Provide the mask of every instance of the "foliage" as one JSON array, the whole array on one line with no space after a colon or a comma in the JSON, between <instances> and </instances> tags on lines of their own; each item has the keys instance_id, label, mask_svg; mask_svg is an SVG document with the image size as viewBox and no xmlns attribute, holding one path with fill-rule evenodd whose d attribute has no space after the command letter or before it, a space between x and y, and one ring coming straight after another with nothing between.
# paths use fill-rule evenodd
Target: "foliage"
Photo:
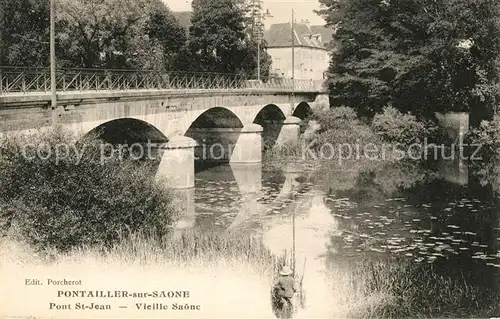
<instances>
[{"instance_id":1,"label":"foliage","mask_svg":"<svg viewBox=\"0 0 500 319\"><path fill-rule=\"evenodd\" d=\"M246 76L252 79L256 79L257 77L258 58L257 54L258 50L257 45L257 39L249 38L248 43L249 52L245 56L243 64L243 71ZM267 52L267 43L265 39L261 39L260 48L260 76L262 81L266 82L270 76L270 72L272 61L271 55Z\"/></svg>"},{"instance_id":2,"label":"foliage","mask_svg":"<svg viewBox=\"0 0 500 319\"><path fill-rule=\"evenodd\" d=\"M423 143L425 138L428 138L436 127L428 122L419 121L415 116L410 113L403 113L391 106L388 106L383 109L383 112L374 116L372 126L373 131L385 141L391 143L397 143L403 145L408 146L414 143Z\"/></svg>"},{"instance_id":3,"label":"foliage","mask_svg":"<svg viewBox=\"0 0 500 319\"><path fill-rule=\"evenodd\" d=\"M185 40L185 33L172 14L160 0L128 0L124 1L112 0L98 0L84 1L60 0L58 4L58 27L60 31L58 35L58 40L64 49L61 58L65 64L72 66L115 68L151 68L168 66L171 59L171 55L179 50Z\"/></svg>"},{"instance_id":4,"label":"foliage","mask_svg":"<svg viewBox=\"0 0 500 319\"><path fill-rule=\"evenodd\" d=\"M184 29L180 24L171 11L165 6L163 2L156 2L153 6L150 13L149 19L146 23L145 27L145 31L149 38L152 42L160 45L163 53L163 63L166 69L174 67L180 51L187 41L187 37Z\"/></svg>"},{"instance_id":5,"label":"foliage","mask_svg":"<svg viewBox=\"0 0 500 319\"><path fill-rule=\"evenodd\" d=\"M94 68L135 68L162 69L171 67L186 39L185 32L168 8L161 0L75 0L57 0L56 5L56 59L59 66ZM49 1L19 0L11 0L2 6L4 10L0 13L4 18L0 23L1 36L0 40L0 61L2 65L39 66L46 66L49 62Z\"/></svg>"},{"instance_id":6,"label":"foliage","mask_svg":"<svg viewBox=\"0 0 500 319\"><path fill-rule=\"evenodd\" d=\"M260 41L260 73L262 81L266 81L270 74L270 69L272 62L272 58L267 52L267 42L264 37L264 26L262 22L264 20L262 3L251 0L236 0L240 5L244 13L244 23L248 41L250 41L249 46L253 49L250 55L248 55L248 62L247 70L253 70L253 73L249 71L249 75L252 79L257 77L257 41Z\"/></svg>"},{"instance_id":7,"label":"foliage","mask_svg":"<svg viewBox=\"0 0 500 319\"><path fill-rule=\"evenodd\" d=\"M162 0L58 0L56 8L56 61L60 67L151 69L161 70L170 69L244 74L250 77L257 77L257 33L252 32L256 17L247 12L252 5L243 0L205 1L194 2L193 24L189 33L190 39L188 44L186 32ZM11 0L0 7L0 57L0 65L47 66L49 62L49 1L19 0ZM266 41L261 39L260 52L261 78L265 81L269 76L271 58L266 49Z\"/></svg>"},{"instance_id":8,"label":"foliage","mask_svg":"<svg viewBox=\"0 0 500 319\"><path fill-rule=\"evenodd\" d=\"M48 64L49 60L49 1L29 0L2 0L0 7L0 65L39 66L44 66Z\"/></svg>"},{"instance_id":9,"label":"foliage","mask_svg":"<svg viewBox=\"0 0 500 319\"><path fill-rule=\"evenodd\" d=\"M13 235L17 236L40 249L53 248L62 251L81 245L99 245L104 247L119 241L118 232L132 232L145 229L154 231L161 235L168 232L168 226L175 217L175 205L171 192L165 187L165 183L152 181L149 164L142 164L129 160L122 161L119 157L110 155L108 147L103 149L97 140L85 137L77 142L74 135L61 129L45 132L39 132L35 135L6 136L0 146L0 209Z\"/></svg>"},{"instance_id":10,"label":"foliage","mask_svg":"<svg viewBox=\"0 0 500 319\"><path fill-rule=\"evenodd\" d=\"M257 66L257 43L249 37L247 32L245 12L240 2L235 0L194 0L192 4L193 9L192 24L189 31L188 44L185 50L184 58L178 63L183 67L188 68L194 71L204 71L237 74L254 74ZM269 57L265 51L265 43L261 47L262 69L262 75L267 76L270 64Z\"/></svg>"},{"instance_id":11,"label":"foliage","mask_svg":"<svg viewBox=\"0 0 500 319\"><path fill-rule=\"evenodd\" d=\"M315 120L319 123L320 127L317 133L316 137L318 145L329 143L335 145L348 144L352 146L359 144L375 143L377 144L380 142L367 125L357 118L356 112L351 108L342 106L316 112L311 116L311 120Z\"/></svg>"},{"instance_id":12,"label":"foliage","mask_svg":"<svg viewBox=\"0 0 500 319\"><path fill-rule=\"evenodd\" d=\"M483 160L495 162L500 160L500 115L496 114L491 121L482 121L480 125L474 129L470 130L465 138L465 143L469 145L480 145L481 147L478 154L474 154L474 157L481 157Z\"/></svg>"},{"instance_id":13,"label":"foliage","mask_svg":"<svg viewBox=\"0 0 500 319\"><path fill-rule=\"evenodd\" d=\"M482 115L489 115L498 101L498 58L500 51L500 32L498 21L499 3L494 1L484 0L469 2L457 0L436 1L432 0L320 0L323 6L319 12L326 20L329 25L337 27L329 72L328 83L334 104L352 106L359 114L372 116L389 103L403 112L410 111L418 117L432 114L436 112L472 110Z\"/></svg>"},{"instance_id":14,"label":"foliage","mask_svg":"<svg viewBox=\"0 0 500 319\"><path fill-rule=\"evenodd\" d=\"M420 142L424 146L426 138L429 146L433 143L439 143L442 132L433 122L419 120L411 114L405 114L391 107L384 108L384 113L376 115L370 126L359 119L353 108L342 106L320 111L316 110L309 119L304 133L297 142L276 146L265 153L264 160L268 162L275 162L277 166L286 166L292 163L300 163L303 167L312 166L318 169L317 165L324 166L329 170L335 171L340 169L352 172L363 171L370 175L382 167L400 164L403 170L408 169L407 173L398 174L404 177L408 172L418 167L427 157L423 156L424 148L411 149L407 146ZM353 175L348 178L351 182L355 181ZM333 180L337 181L344 178L337 176Z\"/></svg>"}]
</instances>

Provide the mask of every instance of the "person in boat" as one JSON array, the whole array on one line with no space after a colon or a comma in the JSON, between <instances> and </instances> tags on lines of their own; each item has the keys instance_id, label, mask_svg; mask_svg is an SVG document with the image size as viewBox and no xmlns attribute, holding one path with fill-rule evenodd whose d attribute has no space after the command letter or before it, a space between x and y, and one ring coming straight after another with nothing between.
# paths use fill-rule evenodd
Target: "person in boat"
<instances>
[{"instance_id":1,"label":"person in boat","mask_svg":"<svg viewBox=\"0 0 500 319\"><path fill-rule=\"evenodd\" d=\"M297 291L295 281L292 275L292 271L289 266L284 266L280 272L280 275L276 282L274 286L274 292L276 300L281 311L288 309L290 312L293 308L293 304L292 300L294 295Z\"/></svg>"}]
</instances>

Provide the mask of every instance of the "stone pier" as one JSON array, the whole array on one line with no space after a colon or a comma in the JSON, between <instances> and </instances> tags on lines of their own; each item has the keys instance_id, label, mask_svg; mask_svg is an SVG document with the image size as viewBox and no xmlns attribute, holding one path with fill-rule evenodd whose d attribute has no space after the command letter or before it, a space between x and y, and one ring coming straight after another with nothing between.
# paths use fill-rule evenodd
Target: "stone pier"
<instances>
[{"instance_id":1,"label":"stone pier","mask_svg":"<svg viewBox=\"0 0 500 319\"><path fill-rule=\"evenodd\" d=\"M185 135L197 141L198 145L195 149L195 159L201 161L219 163L228 163L230 159L232 148L237 142L241 129L242 128L194 128L187 131Z\"/></svg>"},{"instance_id":2,"label":"stone pier","mask_svg":"<svg viewBox=\"0 0 500 319\"><path fill-rule=\"evenodd\" d=\"M280 133L276 142L277 145L280 145L292 142L298 141L300 134L300 127L301 119L293 116L288 116L283 123Z\"/></svg>"},{"instance_id":3,"label":"stone pier","mask_svg":"<svg viewBox=\"0 0 500 319\"><path fill-rule=\"evenodd\" d=\"M194 151L195 146L197 146L197 142L189 137L181 136L172 137L160 150L161 160L157 173L157 178L166 178L174 189L183 189L195 187Z\"/></svg>"},{"instance_id":4,"label":"stone pier","mask_svg":"<svg viewBox=\"0 0 500 319\"><path fill-rule=\"evenodd\" d=\"M263 130L262 126L253 123L245 125L241 130L240 134L232 152L230 160L230 163L261 163L262 159L262 139L261 135Z\"/></svg>"}]
</instances>

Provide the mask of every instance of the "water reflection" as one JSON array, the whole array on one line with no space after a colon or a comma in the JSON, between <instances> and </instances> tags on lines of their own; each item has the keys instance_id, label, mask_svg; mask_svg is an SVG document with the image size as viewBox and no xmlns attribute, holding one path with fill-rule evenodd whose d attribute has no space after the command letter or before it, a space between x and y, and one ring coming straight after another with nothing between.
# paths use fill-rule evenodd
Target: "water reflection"
<instances>
[{"instance_id":1,"label":"water reflection","mask_svg":"<svg viewBox=\"0 0 500 319\"><path fill-rule=\"evenodd\" d=\"M309 266L307 277L316 285L325 284L325 278L317 272L325 268L325 263L342 265L349 260L367 258L384 259L396 256L417 264L430 265L435 273L452 278L460 278L471 284L483 286L498 291L500 283L500 253L499 249L500 225L500 203L491 183L484 183L484 176L477 176L468 171L464 163L449 161L446 163L438 163L429 169L408 165L378 165L368 169L351 167L345 170L325 170L307 174L290 169L263 171L260 165L250 166L236 166L224 165L199 172L196 176L196 183L194 213L196 227L226 230L251 231L263 237L267 245L276 253L281 253L283 249L291 250L292 240L291 215L296 212L297 262L299 266L307 257ZM193 209L185 219L185 224L193 225ZM325 297L315 296L319 300Z\"/></svg>"},{"instance_id":2,"label":"water reflection","mask_svg":"<svg viewBox=\"0 0 500 319\"><path fill-rule=\"evenodd\" d=\"M259 213L262 211L261 206L257 199L261 198L262 180L262 166L259 162L258 164L229 164L235 178L241 197L240 203L240 208L231 224L229 225L228 229L233 230L246 222L250 221L250 218L257 218Z\"/></svg>"},{"instance_id":3,"label":"water reflection","mask_svg":"<svg viewBox=\"0 0 500 319\"><path fill-rule=\"evenodd\" d=\"M499 235L498 200L481 186L464 184L462 165L450 161L451 169L444 168L442 163L437 169L442 175L409 166L386 166L376 171L359 171L351 170L322 172L311 176L292 170L262 171L261 165L223 165L200 172L196 175L195 205L186 216L186 223L192 225L195 219L198 226L217 228L224 230L238 228L254 231L273 224L297 211L298 215L305 213L305 208L296 208L304 203L305 194L320 196L330 215L337 219L341 230L337 237L330 240L331 246L347 255L359 253L394 254L403 255L417 262L434 262L441 259L448 260L457 256L473 261L481 261L495 267L500 262L497 244Z\"/></svg>"},{"instance_id":4,"label":"water reflection","mask_svg":"<svg viewBox=\"0 0 500 319\"><path fill-rule=\"evenodd\" d=\"M179 209L182 213L180 217L177 221L175 225L175 236L180 236L184 230L192 229L195 225L196 221L195 196L195 191L194 187L189 189L178 189L174 190L174 192L178 201Z\"/></svg>"}]
</instances>

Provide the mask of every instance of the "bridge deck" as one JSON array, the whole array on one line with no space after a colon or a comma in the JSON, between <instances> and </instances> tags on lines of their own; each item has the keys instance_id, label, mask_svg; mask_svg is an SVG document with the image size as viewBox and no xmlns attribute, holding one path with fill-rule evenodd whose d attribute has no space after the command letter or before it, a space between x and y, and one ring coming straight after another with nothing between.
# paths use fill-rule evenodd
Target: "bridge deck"
<instances>
[{"instance_id":1,"label":"bridge deck","mask_svg":"<svg viewBox=\"0 0 500 319\"><path fill-rule=\"evenodd\" d=\"M243 89L140 89L136 90L84 91L57 92L57 97L58 101L79 101L91 99L115 99L138 98L158 97L163 96L167 97L198 96L211 96L215 95L219 96L230 95L251 95L258 94L289 95L292 93L290 89L260 88L245 88ZM21 93L17 92L15 93L8 93L0 95L0 106L4 106L11 105L31 103L40 104L50 103L51 99L51 92L33 92ZM296 93L309 93L313 94L324 93L317 89L301 89L293 91Z\"/></svg>"}]
</instances>

